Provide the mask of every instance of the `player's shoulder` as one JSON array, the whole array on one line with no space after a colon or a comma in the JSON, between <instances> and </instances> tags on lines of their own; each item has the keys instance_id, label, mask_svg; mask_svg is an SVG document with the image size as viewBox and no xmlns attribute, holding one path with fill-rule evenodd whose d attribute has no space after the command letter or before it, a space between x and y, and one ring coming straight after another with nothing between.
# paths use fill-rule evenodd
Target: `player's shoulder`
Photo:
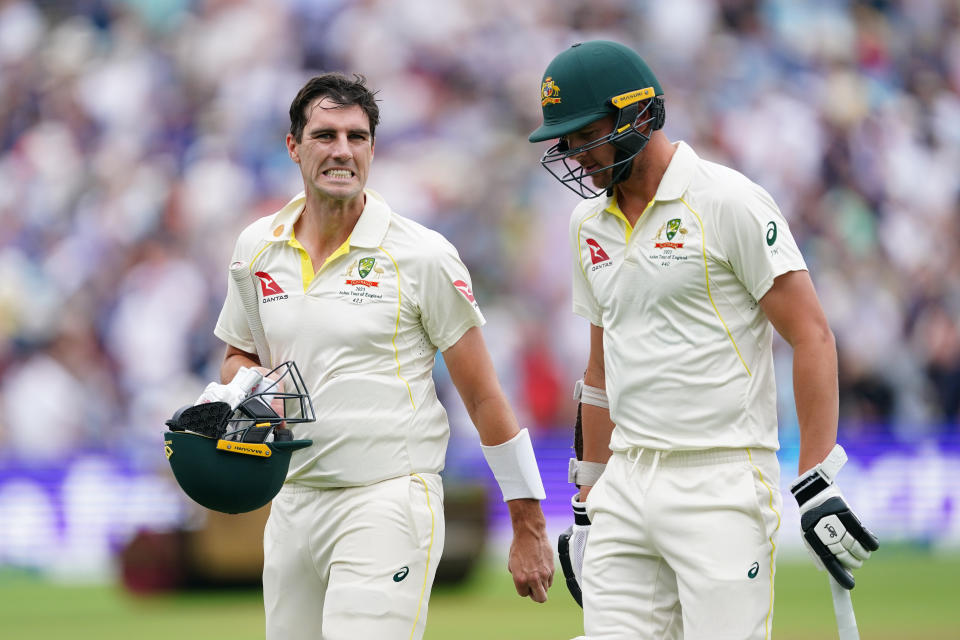
<instances>
[{"instance_id":1,"label":"player's shoulder","mask_svg":"<svg viewBox=\"0 0 960 640\"><path fill-rule=\"evenodd\" d=\"M776 206L771 196L764 188L744 174L736 169L716 161L700 158L697 162L685 195L690 206L705 213L716 212L736 212L759 204L769 208Z\"/></svg>"},{"instance_id":2,"label":"player's shoulder","mask_svg":"<svg viewBox=\"0 0 960 640\"><path fill-rule=\"evenodd\" d=\"M389 227L384 242L385 248L391 249L409 259L422 260L428 260L432 257L443 254L457 253L452 243L441 233L417 221L391 210Z\"/></svg>"},{"instance_id":3,"label":"player's shoulder","mask_svg":"<svg viewBox=\"0 0 960 640\"><path fill-rule=\"evenodd\" d=\"M571 231L575 232L587 221L597 218L600 213L609 206L611 199L608 197L597 197L599 198L585 199L577 204L572 211L570 219L570 227Z\"/></svg>"},{"instance_id":4,"label":"player's shoulder","mask_svg":"<svg viewBox=\"0 0 960 640\"><path fill-rule=\"evenodd\" d=\"M265 244L277 239L289 237L290 227L302 208L305 198L302 191L277 211L257 218L251 222L240 232L237 242L238 255L246 254L251 256L259 251Z\"/></svg>"},{"instance_id":5,"label":"player's shoulder","mask_svg":"<svg viewBox=\"0 0 960 640\"><path fill-rule=\"evenodd\" d=\"M260 240L268 235L278 213L273 213L255 219L242 229L238 237L238 243L246 244Z\"/></svg>"},{"instance_id":6,"label":"player's shoulder","mask_svg":"<svg viewBox=\"0 0 960 640\"><path fill-rule=\"evenodd\" d=\"M273 222L276 216L275 213L257 218L250 223L239 233L236 244L236 254L239 259L249 260L264 244L273 226Z\"/></svg>"}]
</instances>

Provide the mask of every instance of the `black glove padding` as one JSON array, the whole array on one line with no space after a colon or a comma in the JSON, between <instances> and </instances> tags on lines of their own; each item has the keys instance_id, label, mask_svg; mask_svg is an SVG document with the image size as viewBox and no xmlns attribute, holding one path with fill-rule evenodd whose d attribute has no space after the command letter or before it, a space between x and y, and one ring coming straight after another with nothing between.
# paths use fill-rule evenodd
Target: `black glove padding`
<instances>
[{"instance_id":1,"label":"black glove padding","mask_svg":"<svg viewBox=\"0 0 960 640\"><path fill-rule=\"evenodd\" d=\"M833 480L832 474L839 470L839 466L830 473L821 472L821 464L794 481L790 488L799 505L804 543L819 567L828 571L838 584L847 589L853 589L855 582L851 570L859 568L879 546L878 538L865 528L850 508Z\"/></svg>"},{"instance_id":2,"label":"black glove padding","mask_svg":"<svg viewBox=\"0 0 960 640\"><path fill-rule=\"evenodd\" d=\"M567 528L560 536L558 542L558 554L568 589L578 605L583 606L581 585L583 557L591 523L586 512L586 504L579 501L579 494L574 494L571 500L574 516L574 524Z\"/></svg>"}]
</instances>

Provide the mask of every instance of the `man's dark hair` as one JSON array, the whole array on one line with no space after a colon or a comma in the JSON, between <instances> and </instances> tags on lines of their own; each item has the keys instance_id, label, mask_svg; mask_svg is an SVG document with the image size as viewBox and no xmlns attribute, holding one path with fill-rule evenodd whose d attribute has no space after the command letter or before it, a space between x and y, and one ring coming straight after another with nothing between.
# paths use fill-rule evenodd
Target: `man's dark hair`
<instances>
[{"instance_id":1,"label":"man's dark hair","mask_svg":"<svg viewBox=\"0 0 960 640\"><path fill-rule=\"evenodd\" d=\"M289 113L291 122L290 133L298 143L302 141L302 136L308 117L306 110L311 103L318 98L324 97L340 107L359 105L368 116L371 138L375 136L375 129L379 121L379 109L374 93L365 86L366 77L355 73L352 80L341 73L327 73L312 78L301 88L291 104Z\"/></svg>"}]
</instances>

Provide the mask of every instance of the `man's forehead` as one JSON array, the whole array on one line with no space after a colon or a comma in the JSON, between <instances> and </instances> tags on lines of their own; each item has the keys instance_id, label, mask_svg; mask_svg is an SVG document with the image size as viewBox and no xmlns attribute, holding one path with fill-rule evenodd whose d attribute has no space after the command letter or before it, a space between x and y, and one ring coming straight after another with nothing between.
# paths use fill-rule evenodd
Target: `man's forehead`
<instances>
[{"instance_id":1,"label":"man's forehead","mask_svg":"<svg viewBox=\"0 0 960 640\"><path fill-rule=\"evenodd\" d=\"M307 121L312 124L319 122L338 122L353 123L354 129L358 124L369 129L369 119L365 111L358 104L343 105L336 102L326 95L312 101L307 108Z\"/></svg>"},{"instance_id":2,"label":"man's forehead","mask_svg":"<svg viewBox=\"0 0 960 640\"><path fill-rule=\"evenodd\" d=\"M589 123L567 135L572 136L580 135L586 132L592 131L598 127L608 127L613 125L613 115L608 115L600 118Z\"/></svg>"}]
</instances>

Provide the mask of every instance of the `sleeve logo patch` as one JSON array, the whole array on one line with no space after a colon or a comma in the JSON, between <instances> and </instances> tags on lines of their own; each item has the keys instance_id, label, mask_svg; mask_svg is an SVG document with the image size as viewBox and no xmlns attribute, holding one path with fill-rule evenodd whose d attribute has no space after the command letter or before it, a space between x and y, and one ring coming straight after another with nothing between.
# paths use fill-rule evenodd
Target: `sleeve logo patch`
<instances>
[{"instance_id":1,"label":"sleeve logo patch","mask_svg":"<svg viewBox=\"0 0 960 640\"><path fill-rule=\"evenodd\" d=\"M465 281L461 280L453 281L453 285L472 303L475 303L475 298L472 292L471 288Z\"/></svg>"},{"instance_id":2,"label":"sleeve logo patch","mask_svg":"<svg viewBox=\"0 0 960 640\"><path fill-rule=\"evenodd\" d=\"M768 246L772 246L776 242L777 238L777 226L774 221L770 221L767 225L766 242Z\"/></svg>"}]
</instances>

